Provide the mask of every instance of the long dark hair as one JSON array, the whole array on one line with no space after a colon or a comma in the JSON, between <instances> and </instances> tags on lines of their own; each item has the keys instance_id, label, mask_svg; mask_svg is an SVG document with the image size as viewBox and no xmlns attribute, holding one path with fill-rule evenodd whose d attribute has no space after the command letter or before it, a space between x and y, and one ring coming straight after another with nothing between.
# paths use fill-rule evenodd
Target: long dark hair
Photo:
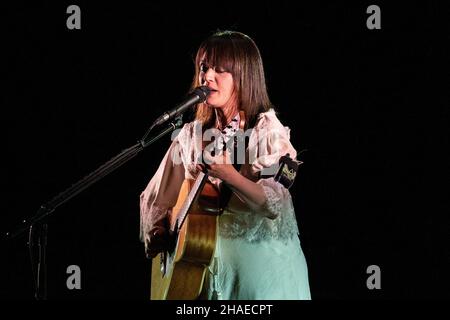
<instances>
[{"instance_id":1,"label":"long dark hair","mask_svg":"<svg viewBox=\"0 0 450 320\"><path fill-rule=\"evenodd\" d=\"M246 116L246 125L252 127L256 120L258 114L269 110L272 106L268 96L266 85L262 59L259 50L253 40L248 36L242 33L234 31L219 31L207 38L200 46L197 52L195 60L195 73L192 85L192 89L202 84L199 79L200 69L200 63L205 62L211 66L220 67L228 71L232 74L238 101L238 109L244 111ZM204 129L215 126L216 116L214 109L203 103L197 105L196 119L202 122Z\"/></svg>"}]
</instances>

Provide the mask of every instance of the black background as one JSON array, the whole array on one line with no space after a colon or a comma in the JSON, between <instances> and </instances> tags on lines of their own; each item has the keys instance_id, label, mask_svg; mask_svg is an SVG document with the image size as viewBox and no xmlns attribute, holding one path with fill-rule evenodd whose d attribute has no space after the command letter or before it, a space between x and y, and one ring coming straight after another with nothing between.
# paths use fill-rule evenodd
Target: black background
<instances>
[{"instance_id":1,"label":"black background","mask_svg":"<svg viewBox=\"0 0 450 320\"><path fill-rule=\"evenodd\" d=\"M2 127L5 131L3 197L1 231L8 231L23 219L33 215L40 205L139 139L156 117L179 102L189 88L193 73L193 57L200 42L217 29L238 30L251 36L259 47L264 61L269 93L283 123L291 128L291 139L297 150L306 149L305 163L292 190L301 234L302 247L308 262L312 299L380 299L449 297L445 275L449 258L447 246L449 237L447 191L436 186L448 184L446 154L448 146L448 74L449 11L434 2L393 6L380 3L382 30L368 30L366 25L368 1L352 8L342 4L325 3L296 5L281 1L190 3L181 4L169 1L152 1L93 4L86 1L54 3L43 1L31 4L19 3L8 8L2 48L7 55L4 77ZM48 299L148 299L150 268L139 239L139 195L157 168L170 142L168 136L121 168L58 209L49 219L48 252ZM2 244L1 298L33 299L33 284L25 235ZM82 290L68 290L66 268L70 265L81 266ZM68 30L66 9L72 3L81 7L81 30ZM366 267L374 264L381 268L381 290L368 290Z\"/></svg>"}]
</instances>

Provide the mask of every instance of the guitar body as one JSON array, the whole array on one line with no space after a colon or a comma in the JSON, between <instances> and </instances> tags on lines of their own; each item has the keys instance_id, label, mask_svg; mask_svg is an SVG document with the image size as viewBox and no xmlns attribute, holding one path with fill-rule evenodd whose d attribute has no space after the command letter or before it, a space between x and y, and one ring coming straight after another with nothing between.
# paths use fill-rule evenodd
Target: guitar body
<instances>
[{"instance_id":1,"label":"guitar body","mask_svg":"<svg viewBox=\"0 0 450 320\"><path fill-rule=\"evenodd\" d=\"M174 233L176 245L172 252L164 252L157 255L152 261L151 292L151 300L190 300L197 299L201 293L206 272L214 256L216 242L218 217L221 213L219 191L205 178L202 189L192 202L180 229L176 231L176 226L183 212L183 206L188 199L193 184L193 180L185 180L181 188L176 205L173 209L170 219L170 225Z\"/></svg>"}]
</instances>

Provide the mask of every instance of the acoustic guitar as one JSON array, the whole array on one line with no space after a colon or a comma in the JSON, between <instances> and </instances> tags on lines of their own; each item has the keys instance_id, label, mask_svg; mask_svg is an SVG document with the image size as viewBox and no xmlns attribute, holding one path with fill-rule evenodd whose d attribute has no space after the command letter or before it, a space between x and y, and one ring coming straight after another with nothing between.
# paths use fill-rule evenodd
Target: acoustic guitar
<instances>
[{"instance_id":1,"label":"acoustic guitar","mask_svg":"<svg viewBox=\"0 0 450 320\"><path fill-rule=\"evenodd\" d=\"M206 272L212 261L216 245L218 226L218 219L223 210L224 201L219 190L208 179L207 172L200 172L195 180L186 179L182 184L176 204L172 209L172 213L169 218L169 224L173 242L170 249L157 255L152 261L151 288L151 300L194 300L200 297L205 279ZM245 124L245 114L241 111L239 128L243 131Z\"/></svg>"}]
</instances>

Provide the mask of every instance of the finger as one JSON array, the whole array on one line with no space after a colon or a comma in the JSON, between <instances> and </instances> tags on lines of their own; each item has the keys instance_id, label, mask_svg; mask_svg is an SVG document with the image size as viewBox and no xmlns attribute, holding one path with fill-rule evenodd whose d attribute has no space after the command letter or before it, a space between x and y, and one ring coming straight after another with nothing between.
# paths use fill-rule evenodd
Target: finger
<instances>
[{"instance_id":1,"label":"finger","mask_svg":"<svg viewBox=\"0 0 450 320\"><path fill-rule=\"evenodd\" d=\"M156 237L164 235L168 231L165 228L157 225L158 226L154 226L149 232L151 237Z\"/></svg>"},{"instance_id":2,"label":"finger","mask_svg":"<svg viewBox=\"0 0 450 320\"><path fill-rule=\"evenodd\" d=\"M207 167L210 167L205 165L206 164L197 164L196 166L197 170L201 171L205 173L206 173L207 169Z\"/></svg>"},{"instance_id":3,"label":"finger","mask_svg":"<svg viewBox=\"0 0 450 320\"><path fill-rule=\"evenodd\" d=\"M153 241L147 245L145 251L147 256L149 256L153 257L157 255L159 253L167 250L169 246L167 242L167 241L162 242L158 241Z\"/></svg>"},{"instance_id":4,"label":"finger","mask_svg":"<svg viewBox=\"0 0 450 320\"><path fill-rule=\"evenodd\" d=\"M148 259L152 259L156 257L159 252L158 252L151 250L147 250L146 252L146 256Z\"/></svg>"}]
</instances>

